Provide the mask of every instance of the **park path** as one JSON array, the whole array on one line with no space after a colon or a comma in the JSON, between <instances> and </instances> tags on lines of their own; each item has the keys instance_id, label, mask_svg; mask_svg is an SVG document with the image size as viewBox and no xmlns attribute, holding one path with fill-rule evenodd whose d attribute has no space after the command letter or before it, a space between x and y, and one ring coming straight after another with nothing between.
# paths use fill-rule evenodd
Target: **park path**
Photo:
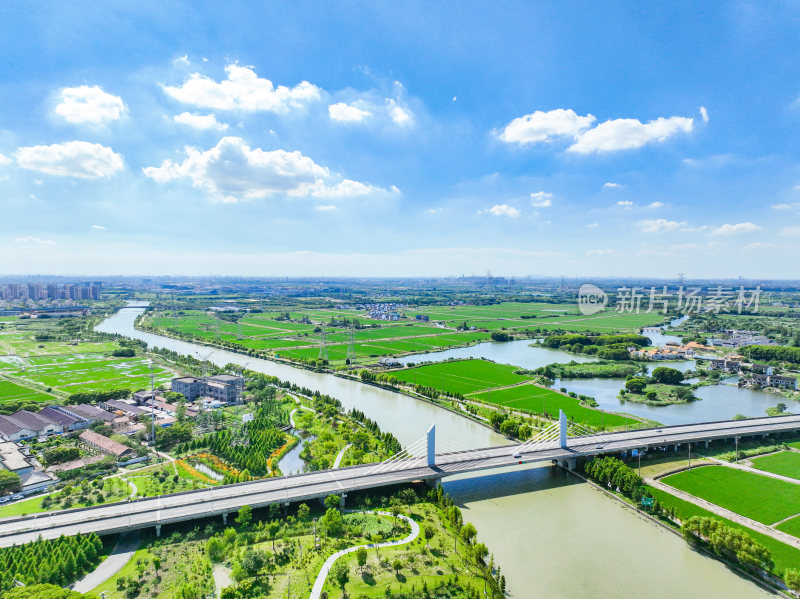
<instances>
[{"instance_id":1,"label":"park path","mask_svg":"<svg viewBox=\"0 0 800 599\"><path fill-rule=\"evenodd\" d=\"M337 455L333 464L332 469L338 469L346 451L353 445L349 443L342 448L342 449Z\"/></svg>"},{"instance_id":2,"label":"park path","mask_svg":"<svg viewBox=\"0 0 800 599\"><path fill-rule=\"evenodd\" d=\"M749 528L795 548L800 549L800 539L789 534L775 529L770 526L746 517L705 500L665 484L658 480L652 479L644 479L647 484L700 507L717 515Z\"/></svg>"},{"instance_id":3,"label":"park path","mask_svg":"<svg viewBox=\"0 0 800 599\"><path fill-rule=\"evenodd\" d=\"M135 530L120 534L116 545L112 551L98 566L95 570L89 573L82 579L75 583L72 590L82 593L87 593L92 589L103 583L120 570L129 562L138 548L140 541L140 530Z\"/></svg>"},{"instance_id":4,"label":"park path","mask_svg":"<svg viewBox=\"0 0 800 599\"><path fill-rule=\"evenodd\" d=\"M411 527L411 533L406 537L399 540L367 545L360 545L341 550L331 555L324 563L319 574L316 579L308 599L319 599L329 572L335 562L339 557L358 550L361 546L369 549L403 545L413 541L418 537L420 530L419 525L412 519L403 515L396 516L406 521ZM380 511L364 511L358 513L363 513L392 516L391 513Z\"/></svg>"}]
</instances>

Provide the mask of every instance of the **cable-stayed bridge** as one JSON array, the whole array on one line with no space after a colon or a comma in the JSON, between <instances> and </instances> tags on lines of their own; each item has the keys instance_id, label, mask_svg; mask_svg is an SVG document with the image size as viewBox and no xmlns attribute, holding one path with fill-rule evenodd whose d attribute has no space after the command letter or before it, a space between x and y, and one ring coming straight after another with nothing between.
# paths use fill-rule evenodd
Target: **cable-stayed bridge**
<instances>
[{"instance_id":1,"label":"cable-stayed bridge","mask_svg":"<svg viewBox=\"0 0 800 599\"><path fill-rule=\"evenodd\" d=\"M436 481L451 475L528 463L551 461L573 469L577 459L594 455L661 447L675 450L683 444L707 444L713 440L763 436L800 430L800 415L714 422L598 434L566 419L562 412L560 419L523 443L494 447L436 453L436 436L434 426L420 439L384 462L254 481L121 503L0 519L0 546L25 543L40 537L47 539L80 533L110 534L127 530L154 527L160 533L162 525L219 515L227 522L227 516L245 505L256 507L312 500L334 494L345 498L349 492L417 481Z\"/></svg>"}]
</instances>

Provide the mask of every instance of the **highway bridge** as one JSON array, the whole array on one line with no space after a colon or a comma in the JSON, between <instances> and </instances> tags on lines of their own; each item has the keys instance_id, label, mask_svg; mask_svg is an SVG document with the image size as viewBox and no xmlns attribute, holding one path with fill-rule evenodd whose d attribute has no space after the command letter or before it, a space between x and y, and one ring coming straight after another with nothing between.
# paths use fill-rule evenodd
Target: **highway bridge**
<instances>
[{"instance_id":1,"label":"highway bridge","mask_svg":"<svg viewBox=\"0 0 800 599\"><path fill-rule=\"evenodd\" d=\"M576 436L569 436L581 432L580 425L569 423L562 413L560 420L528 442L520 444L435 454L435 429L431 428L418 446L424 455L416 455L408 451L385 462L260 480L121 503L0 519L0 547L24 543L40 537L49 539L83 533L111 534L133 529L154 527L159 535L162 525L220 515L227 523L227 516L245 505L256 507L313 500L336 494L344 499L350 492L416 481L436 482L446 476L514 465L548 461L572 468L578 458L629 451L662 448L676 451L683 444L705 445L714 440L763 436L800 430L800 415L705 423Z\"/></svg>"}]
</instances>

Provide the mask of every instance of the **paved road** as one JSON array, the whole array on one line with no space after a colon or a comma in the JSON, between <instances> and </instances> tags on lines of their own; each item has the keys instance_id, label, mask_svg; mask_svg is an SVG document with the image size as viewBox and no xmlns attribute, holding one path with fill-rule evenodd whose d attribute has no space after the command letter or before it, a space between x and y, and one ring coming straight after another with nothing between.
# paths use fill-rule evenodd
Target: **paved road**
<instances>
[{"instance_id":1,"label":"paved road","mask_svg":"<svg viewBox=\"0 0 800 599\"><path fill-rule=\"evenodd\" d=\"M419 525L412 519L402 514L397 516L407 522L411 527L411 532L403 539L374 544L360 545L341 550L331 555L324 563L316 579L308 599L319 599L321 593L330 570L337 559L342 556L356 551L361 547L365 547L369 549L403 545L411 542L418 537L420 530ZM360 513L378 514L392 517L391 513L380 511L365 511Z\"/></svg>"},{"instance_id":2,"label":"paved road","mask_svg":"<svg viewBox=\"0 0 800 599\"><path fill-rule=\"evenodd\" d=\"M438 479L449 475L507 466L515 464L568 459L646 447L675 446L683 443L800 430L800 415L686 425L601 434L571 439L567 448L560 448L555 441L535 447L525 448L521 459L512 458L516 445L438 454L434 467L428 467L422 457L398 463L390 467L372 464L260 480L133 501L79 509L0 519L0 547L34 540L39 536L47 538L91 532L106 534L235 512L242 506L260 507L275 503L305 501L333 494L344 495L351 491L374 488L411 481Z\"/></svg>"},{"instance_id":3,"label":"paved road","mask_svg":"<svg viewBox=\"0 0 800 599\"><path fill-rule=\"evenodd\" d=\"M337 455L335 459L333 466L332 464L332 469L338 469L346 451L353 445L351 444L346 444L340 451Z\"/></svg>"},{"instance_id":4,"label":"paved road","mask_svg":"<svg viewBox=\"0 0 800 599\"><path fill-rule=\"evenodd\" d=\"M89 573L82 579L75 583L73 590L82 593L86 593L103 583L116 573L128 563L138 548L140 541L140 530L133 530L121 534L114 549L103 562L101 562L95 570Z\"/></svg>"}]
</instances>

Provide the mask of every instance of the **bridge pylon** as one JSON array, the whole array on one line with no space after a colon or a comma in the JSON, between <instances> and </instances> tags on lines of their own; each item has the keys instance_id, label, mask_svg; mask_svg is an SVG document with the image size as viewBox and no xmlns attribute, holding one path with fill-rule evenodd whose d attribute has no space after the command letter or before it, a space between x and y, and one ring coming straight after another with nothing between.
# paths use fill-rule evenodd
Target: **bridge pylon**
<instances>
[{"instance_id":1,"label":"bridge pylon","mask_svg":"<svg viewBox=\"0 0 800 599\"><path fill-rule=\"evenodd\" d=\"M427 459L427 466L431 467L435 465L436 454L435 443L435 424L429 428L426 437Z\"/></svg>"},{"instance_id":2,"label":"bridge pylon","mask_svg":"<svg viewBox=\"0 0 800 599\"><path fill-rule=\"evenodd\" d=\"M563 410L559 410L559 432L560 446L563 450L567 448L567 429L568 423L567 418Z\"/></svg>"}]
</instances>

